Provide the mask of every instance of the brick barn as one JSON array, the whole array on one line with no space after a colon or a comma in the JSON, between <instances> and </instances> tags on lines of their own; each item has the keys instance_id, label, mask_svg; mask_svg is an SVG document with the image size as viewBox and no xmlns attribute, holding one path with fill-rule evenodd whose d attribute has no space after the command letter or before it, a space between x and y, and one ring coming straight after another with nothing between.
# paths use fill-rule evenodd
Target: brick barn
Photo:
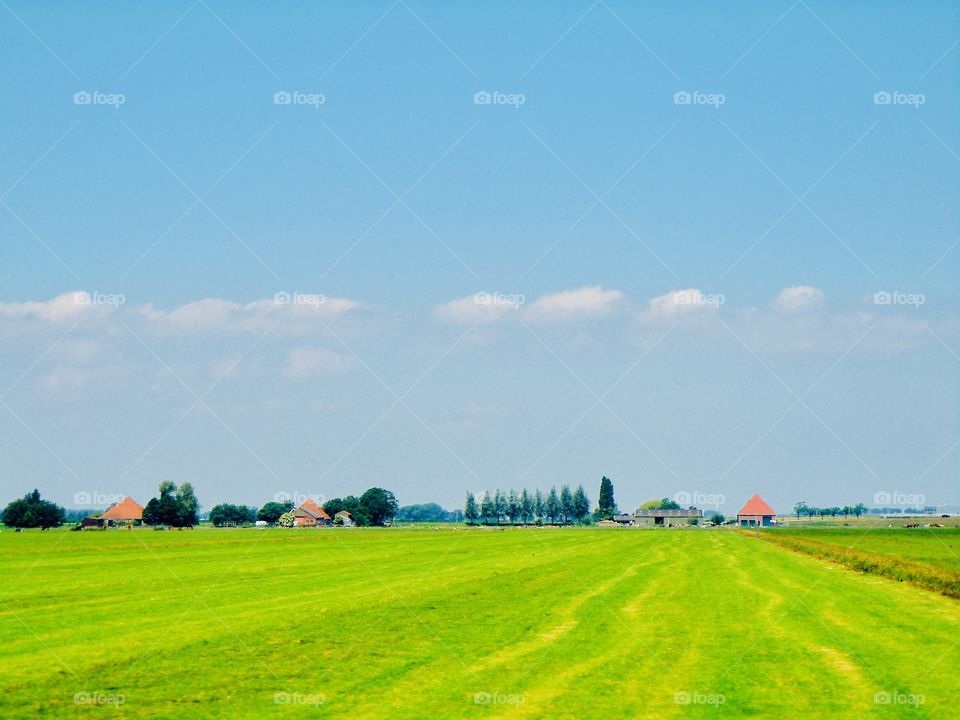
<instances>
[{"instance_id":1,"label":"brick barn","mask_svg":"<svg viewBox=\"0 0 960 720\"><path fill-rule=\"evenodd\" d=\"M739 525L744 527L753 526L770 526L775 522L776 514L774 510L757 494L753 495L737 514L737 520Z\"/></svg>"},{"instance_id":2,"label":"brick barn","mask_svg":"<svg viewBox=\"0 0 960 720\"><path fill-rule=\"evenodd\" d=\"M331 518L313 499L309 499L293 510L294 524L297 527L305 527L326 526L331 524Z\"/></svg>"},{"instance_id":3,"label":"brick barn","mask_svg":"<svg viewBox=\"0 0 960 720\"><path fill-rule=\"evenodd\" d=\"M138 525L142 522L142 518L144 507L128 496L113 505L99 517L102 524L107 524L111 525L132 523Z\"/></svg>"}]
</instances>

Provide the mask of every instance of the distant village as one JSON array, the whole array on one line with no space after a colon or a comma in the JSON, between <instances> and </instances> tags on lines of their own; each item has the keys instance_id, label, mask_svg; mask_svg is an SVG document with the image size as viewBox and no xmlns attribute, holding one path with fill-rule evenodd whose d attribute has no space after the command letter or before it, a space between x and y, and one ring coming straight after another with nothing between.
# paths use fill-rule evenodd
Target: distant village
<instances>
[{"instance_id":1,"label":"distant village","mask_svg":"<svg viewBox=\"0 0 960 720\"><path fill-rule=\"evenodd\" d=\"M732 519L716 510L704 510L693 505L684 507L675 499L649 500L631 513L620 512L615 501L612 480L601 478L598 501L593 510L583 487L556 486L545 492L527 489L467 494L463 510L447 511L435 503L400 507L392 491L373 486L361 495L326 500L319 496L304 496L297 505L284 494L258 508L239 504L219 503L201 518L199 501L190 483L161 482L158 495L143 505L128 495L101 511L89 511L79 517L71 510L77 531L148 525L157 529L190 528L204 521L216 527L344 528L422 522L462 523L480 527L593 525L599 527L642 528L682 528L733 525L740 527L775 527L788 523L758 493L749 498ZM8 504L2 515L2 523L13 528L56 527L67 521L66 510L42 498L36 490ZM797 520L878 513L879 509L869 509L861 503L853 506L817 508L800 501L792 508ZM924 508L916 513L930 516L935 508ZM685 493L677 493L677 499L689 500ZM896 515L907 517L901 509Z\"/></svg>"},{"instance_id":2,"label":"distant village","mask_svg":"<svg viewBox=\"0 0 960 720\"><path fill-rule=\"evenodd\" d=\"M702 524L770 527L777 524L777 514L757 493L748 500L733 520L715 512L708 518L696 507L683 508L666 498L648 503L629 514L616 511L612 483L604 477L601 486L601 504L590 514L588 500L582 486L573 491L565 486L558 491L553 487L548 493L521 491L486 493L480 498L468 495L462 518L469 525L552 525L595 524L600 527L690 527ZM389 526L399 512L392 494L377 488L367 493L387 493L386 506L375 523L370 523L369 508L364 508L366 493L360 498L338 499L322 504L310 496L295 506L290 502L269 502L259 509L240 505L219 504L209 512L209 523L219 527L253 526L258 527L321 528L376 524ZM183 487L161 486L161 497L150 501L145 507L128 495L101 513L92 513L79 521L77 530L146 525L181 527L196 524L193 520L177 523L179 501L192 495L192 487L183 493ZM352 506L366 515L366 523L358 520L347 506ZM169 510L167 518L160 509L166 496Z\"/></svg>"}]
</instances>

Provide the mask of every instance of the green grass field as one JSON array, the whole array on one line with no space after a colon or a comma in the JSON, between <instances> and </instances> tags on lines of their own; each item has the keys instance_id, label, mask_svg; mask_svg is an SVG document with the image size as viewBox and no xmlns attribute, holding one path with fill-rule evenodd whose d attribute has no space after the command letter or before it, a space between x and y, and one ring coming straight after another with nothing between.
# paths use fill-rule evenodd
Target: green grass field
<instances>
[{"instance_id":1,"label":"green grass field","mask_svg":"<svg viewBox=\"0 0 960 720\"><path fill-rule=\"evenodd\" d=\"M763 534L765 539L790 548L835 561L855 569L882 576L914 583L960 599L960 530L953 528L934 528L894 529L869 527L851 528L814 528L799 530L789 529Z\"/></svg>"},{"instance_id":2,"label":"green grass field","mask_svg":"<svg viewBox=\"0 0 960 720\"><path fill-rule=\"evenodd\" d=\"M774 717L880 717L957 718L960 602L917 586L859 572L732 530L395 529L383 530L229 530L0 533L1 665L0 717L316 717L437 718L536 717L565 718Z\"/></svg>"}]
</instances>

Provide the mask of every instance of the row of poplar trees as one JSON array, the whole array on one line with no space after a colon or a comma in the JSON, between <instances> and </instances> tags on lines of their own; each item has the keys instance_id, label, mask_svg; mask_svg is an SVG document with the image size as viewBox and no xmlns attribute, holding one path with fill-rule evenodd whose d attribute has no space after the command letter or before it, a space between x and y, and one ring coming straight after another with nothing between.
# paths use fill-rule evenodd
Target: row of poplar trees
<instances>
[{"instance_id":1,"label":"row of poplar trees","mask_svg":"<svg viewBox=\"0 0 960 720\"><path fill-rule=\"evenodd\" d=\"M512 489L507 492L499 490L492 494L487 490L480 500L472 493L467 494L464 510L464 518L468 524L526 524L532 522L563 525L582 522L590 513L590 503L582 486L578 486L573 492L568 485L563 485L558 492L556 487L552 487L546 495L538 489L531 493L526 488L518 492Z\"/></svg>"}]
</instances>

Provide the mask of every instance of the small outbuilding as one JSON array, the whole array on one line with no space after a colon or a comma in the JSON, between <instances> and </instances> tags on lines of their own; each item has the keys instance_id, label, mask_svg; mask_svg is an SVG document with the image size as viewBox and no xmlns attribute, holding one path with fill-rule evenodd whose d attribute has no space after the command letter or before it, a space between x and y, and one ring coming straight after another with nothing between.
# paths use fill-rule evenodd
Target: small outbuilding
<instances>
[{"instance_id":1,"label":"small outbuilding","mask_svg":"<svg viewBox=\"0 0 960 720\"><path fill-rule=\"evenodd\" d=\"M738 524L743 527L762 526L769 526L775 523L776 513L757 493L747 501L747 502L738 513L737 518Z\"/></svg>"},{"instance_id":2,"label":"small outbuilding","mask_svg":"<svg viewBox=\"0 0 960 720\"><path fill-rule=\"evenodd\" d=\"M334 523L346 527L354 526L354 521L349 511L341 510L335 514Z\"/></svg>"}]
</instances>

